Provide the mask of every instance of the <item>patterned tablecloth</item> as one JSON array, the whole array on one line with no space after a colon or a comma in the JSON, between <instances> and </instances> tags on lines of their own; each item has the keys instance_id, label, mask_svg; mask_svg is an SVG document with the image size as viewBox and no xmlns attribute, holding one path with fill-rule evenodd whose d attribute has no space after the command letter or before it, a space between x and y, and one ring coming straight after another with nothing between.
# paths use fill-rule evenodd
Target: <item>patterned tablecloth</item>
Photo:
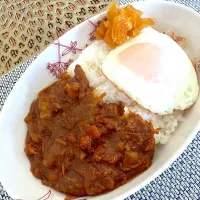
<instances>
[{"instance_id":1,"label":"patterned tablecloth","mask_svg":"<svg viewBox=\"0 0 200 200\"><path fill-rule=\"evenodd\" d=\"M154 180L145 187L136 193L125 199L128 200L164 200L200 200L200 132L198 132L195 138L185 151L181 155L167 170ZM36 58L32 58L25 63L15 69L2 77L0 80L0 109L2 108L7 97L11 91L13 87L20 77L25 71L33 61ZM175 0L175 2L179 2L191 7L200 13L200 0ZM12 200L4 189L0 183L0 200ZM133 1L121 0L121 4Z\"/></svg>"}]
</instances>

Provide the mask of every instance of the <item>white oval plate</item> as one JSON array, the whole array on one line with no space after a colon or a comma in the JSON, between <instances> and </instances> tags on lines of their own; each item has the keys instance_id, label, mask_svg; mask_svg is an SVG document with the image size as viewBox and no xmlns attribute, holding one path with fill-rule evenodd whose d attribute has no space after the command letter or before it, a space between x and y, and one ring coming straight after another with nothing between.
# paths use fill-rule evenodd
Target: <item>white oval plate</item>
<instances>
[{"instance_id":1,"label":"white oval plate","mask_svg":"<svg viewBox=\"0 0 200 200\"><path fill-rule=\"evenodd\" d=\"M66 69L72 59L80 53L87 45L91 43L94 38L93 33L95 29L97 21L102 19L105 15L105 12L92 18L69 31L46 49L31 65L22 76L15 86L8 98L4 106L0 116L0 142L1 159L3 162L0 166L0 179L3 185L13 199L32 200L63 200L66 196L52 189L42 185L40 181L33 176L30 171L30 164L24 152L25 138L27 130L27 126L24 122L24 118L28 112L32 101L36 98L39 91L50 84L55 80L55 75ZM200 98L195 105L186 112L185 117L185 121L179 125L168 144L162 146L158 146L156 150L152 166L146 171L125 185L113 191L106 194L94 197L90 197L90 199L122 199L137 191L163 172L183 151L195 136L200 127L199 119L200 113ZM143 11L147 17L156 18L156 25L159 30L164 31L171 29L175 33L188 39L190 53L195 59L199 54L200 42L199 38L200 32L200 15L194 11L182 5L168 2L150 1L142 2L133 3L134 6ZM200 65L197 68L198 78L200 77L199 73Z\"/></svg>"}]
</instances>

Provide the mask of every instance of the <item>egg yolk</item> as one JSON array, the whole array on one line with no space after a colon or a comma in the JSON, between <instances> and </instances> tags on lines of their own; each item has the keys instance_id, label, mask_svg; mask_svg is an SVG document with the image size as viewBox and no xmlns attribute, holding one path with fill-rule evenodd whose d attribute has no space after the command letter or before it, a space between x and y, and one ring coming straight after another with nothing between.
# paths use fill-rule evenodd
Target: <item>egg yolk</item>
<instances>
[{"instance_id":1,"label":"egg yolk","mask_svg":"<svg viewBox=\"0 0 200 200\"><path fill-rule=\"evenodd\" d=\"M148 43L140 43L130 46L118 54L118 58L121 65L125 66L135 74L140 77L146 80L147 81L156 82L158 81L154 78L157 77L164 67L164 64L161 59L163 54L162 49L158 46L154 44Z\"/></svg>"}]
</instances>

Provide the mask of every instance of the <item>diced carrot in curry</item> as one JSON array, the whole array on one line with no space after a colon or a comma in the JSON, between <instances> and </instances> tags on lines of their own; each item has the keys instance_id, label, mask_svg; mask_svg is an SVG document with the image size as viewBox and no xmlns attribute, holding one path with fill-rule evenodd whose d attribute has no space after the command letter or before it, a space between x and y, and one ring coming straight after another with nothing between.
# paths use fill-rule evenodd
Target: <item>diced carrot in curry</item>
<instances>
[{"instance_id":1,"label":"diced carrot in curry","mask_svg":"<svg viewBox=\"0 0 200 200\"><path fill-rule=\"evenodd\" d=\"M100 131L98 129L95 125L90 126L87 130L88 135L89 135L92 140L98 139L101 135Z\"/></svg>"},{"instance_id":2,"label":"diced carrot in curry","mask_svg":"<svg viewBox=\"0 0 200 200\"><path fill-rule=\"evenodd\" d=\"M67 84L66 85L64 89L67 94L70 98L74 99L78 98L79 93L78 92L80 84L78 82L75 82Z\"/></svg>"},{"instance_id":3,"label":"diced carrot in curry","mask_svg":"<svg viewBox=\"0 0 200 200\"><path fill-rule=\"evenodd\" d=\"M86 135L82 137L80 143L80 147L83 149L90 149L91 147L91 138L87 135Z\"/></svg>"}]
</instances>

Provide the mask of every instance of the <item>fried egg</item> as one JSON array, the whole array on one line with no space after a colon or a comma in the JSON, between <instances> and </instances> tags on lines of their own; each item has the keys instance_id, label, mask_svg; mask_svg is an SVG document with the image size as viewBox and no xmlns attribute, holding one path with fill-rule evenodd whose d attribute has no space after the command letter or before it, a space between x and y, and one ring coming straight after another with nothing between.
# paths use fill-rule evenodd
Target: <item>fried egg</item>
<instances>
[{"instance_id":1,"label":"fried egg","mask_svg":"<svg viewBox=\"0 0 200 200\"><path fill-rule=\"evenodd\" d=\"M151 112L163 115L169 114L176 110L184 110L194 104L198 97L199 87L196 72L190 60L182 48L168 36L157 31L151 28L145 28L137 37L129 39L125 43L114 49L108 54L101 67L103 73L118 89L122 91L132 100Z\"/></svg>"}]
</instances>

